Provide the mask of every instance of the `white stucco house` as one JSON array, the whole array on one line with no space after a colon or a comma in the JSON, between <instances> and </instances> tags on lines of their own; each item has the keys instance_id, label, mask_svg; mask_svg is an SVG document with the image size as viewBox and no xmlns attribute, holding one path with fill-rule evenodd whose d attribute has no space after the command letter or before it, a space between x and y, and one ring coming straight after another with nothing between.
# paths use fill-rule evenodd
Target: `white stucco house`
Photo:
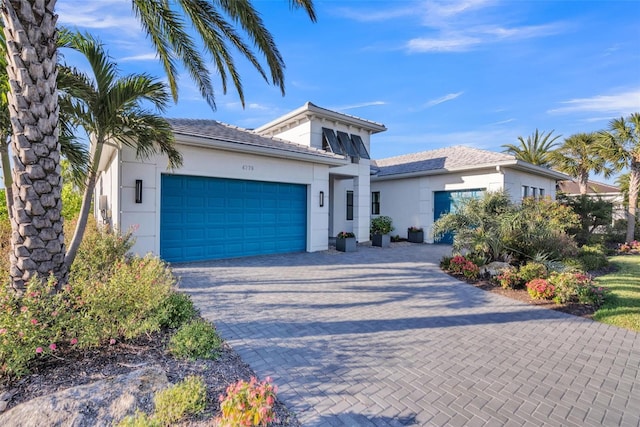
<instances>
[{"instance_id":1,"label":"white stucco house","mask_svg":"<svg viewBox=\"0 0 640 427\"><path fill-rule=\"evenodd\" d=\"M454 147L375 161L370 160L371 137L386 130L383 124L307 104L254 130L248 130L209 120L170 119L184 163L178 170L167 170L167 159L159 154L140 161L131 148L104 147L95 194L95 216L122 231L135 227L136 242L133 251L139 254L151 252L170 262L183 262L276 253L327 250L330 238L341 231L353 231L359 241L368 241L371 215L388 215L392 217L398 234L406 237L406 227L418 224L428 230L434 220L434 205L444 193L453 196L467 192L506 188L517 198L526 186L533 195L555 195L556 179L566 179L565 175L517 161L508 155L463 147Z\"/></svg>"},{"instance_id":2,"label":"white stucco house","mask_svg":"<svg viewBox=\"0 0 640 427\"><path fill-rule=\"evenodd\" d=\"M406 238L408 226L420 227L424 229L425 242L433 243L432 227L435 220L455 207L455 201L465 197L474 197L484 191L506 190L513 200L517 201L525 197L555 197L556 182L567 178L567 175L542 167L518 160L511 155L462 146L449 147L373 161L371 180L372 199L377 200L377 204L372 207L374 215L386 215L392 217L396 230L392 233ZM450 243L451 236L445 236L441 243Z\"/></svg>"}]
</instances>

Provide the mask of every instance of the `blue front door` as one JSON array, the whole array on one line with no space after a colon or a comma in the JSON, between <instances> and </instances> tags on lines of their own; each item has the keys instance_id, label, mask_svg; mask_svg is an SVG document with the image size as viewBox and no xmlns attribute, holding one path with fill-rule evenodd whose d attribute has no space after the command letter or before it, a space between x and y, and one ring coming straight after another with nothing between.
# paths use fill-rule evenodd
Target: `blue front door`
<instances>
[{"instance_id":1,"label":"blue front door","mask_svg":"<svg viewBox=\"0 0 640 427\"><path fill-rule=\"evenodd\" d=\"M451 212L456 212L456 207L460 202L469 198L479 198L483 191L482 189L473 189L471 190L449 191L440 191L434 192L434 221L438 220L441 216ZM447 233L439 238L434 239L434 243L449 244L453 244L453 233Z\"/></svg>"},{"instance_id":2,"label":"blue front door","mask_svg":"<svg viewBox=\"0 0 640 427\"><path fill-rule=\"evenodd\" d=\"M218 259L265 254L306 251L307 209L307 190L305 185L256 181L176 175L162 175L161 186L160 255L165 261L176 262Z\"/></svg>"}]
</instances>

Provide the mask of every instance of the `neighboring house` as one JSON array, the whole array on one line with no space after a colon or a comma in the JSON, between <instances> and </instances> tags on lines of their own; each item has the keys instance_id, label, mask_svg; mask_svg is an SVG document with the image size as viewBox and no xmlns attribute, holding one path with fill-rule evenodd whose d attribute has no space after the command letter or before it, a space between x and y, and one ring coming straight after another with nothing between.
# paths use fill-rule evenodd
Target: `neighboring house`
<instances>
[{"instance_id":1,"label":"neighboring house","mask_svg":"<svg viewBox=\"0 0 640 427\"><path fill-rule=\"evenodd\" d=\"M626 210L624 206L624 196L618 187L590 180L587 185L587 196L595 198L600 198L611 203L612 207L612 221L622 220L626 219ZM558 182L557 191L563 193L568 197L580 197L580 191L579 184L572 180L564 180Z\"/></svg>"},{"instance_id":2,"label":"neighboring house","mask_svg":"<svg viewBox=\"0 0 640 427\"><path fill-rule=\"evenodd\" d=\"M509 155L464 147L454 147L375 161L369 159L371 136L387 129L382 124L307 104L254 130L247 130L209 120L171 119L177 146L184 158L183 167L167 171L167 158L159 155L137 161L134 149L105 146L95 193L95 216L121 230L136 227L134 252L141 254L152 252L171 262L194 261L286 252L327 250L330 238L342 231L353 231L359 241L369 241L370 215L390 215L393 219L397 235L406 236L406 228L413 225L423 226L428 242L434 218L451 208L452 200L463 195L505 188L517 199L523 195L555 196L556 180L567 179L566 175L518 161Z\"/></svg>"},{"instance_id":3,"label":"neighboring house","mask_svg":"<svg viewBox=\"0 0 640 427\"><path fill-rule=\"evenodd\" d=\"M392 217L396 229L393 233L405 238L409 226L418 226L423 228L426 242L433 242L432 227L435 220L455 208L455 202L466 197L475 197L484 191L506 190L513 200L520 200L524 197L555 197L556 181L568 178L567 175L549 169L524 162L511 155L462 146L450 147L373 161L371 181L372 199L376 201L372 206L372 213ZM450 243L452 236L446 236L439 242Z\"/></svg>"},{"instance_id":4,"label":"neighboring house","mask_svg":"<svg viewBox=\"0 0 640 427\"><path fill-rule=\"evenodd\" d=\"M245 130L210 120L170 120L184 163L179 170L166 170L167 159L160 155L137 161L134 149L105 146L96 187L96 215L122 230L136 227L134 252L141 254L152 252L171 262L191 261L285 252L327 250L329 237L342 230L353 231L361 242L369 240L370 168L370 135L387 130L383 125L308 104L254 131ZM341 190L349 185L350 194Z\"/></svg>"}]
</instances>

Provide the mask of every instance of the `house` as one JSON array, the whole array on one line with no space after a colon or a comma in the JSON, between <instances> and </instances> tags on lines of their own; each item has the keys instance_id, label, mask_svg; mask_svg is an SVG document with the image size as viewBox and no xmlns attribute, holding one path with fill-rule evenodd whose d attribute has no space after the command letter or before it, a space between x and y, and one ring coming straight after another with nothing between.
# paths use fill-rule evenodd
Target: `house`
<instances>
[{"instance_id":1,"label":"house","mask_svg":"<svg viewBox=\"0 0 640 427\"><path fill-rule=\"evenodd\" d=\"M589 180L587 184L587 191L586 196L594 198L599 198L612 204L612 222L626 219L626 210L624 204L624 196L618 187L611 185ZM558 182L557 191L568 197L580 197L580 188L578 183L573 180L563 180Z\"/></svg>"},{"instance_id":2,"label":"house","mask_svg":"<svg viewBox=\"0 0 640 427\"><path fill-rule=\"evenodd\" d=\"M328 249L328 238L342 230L354 232L360 241L369 240L370 170L370 136L387 130L382 124L335 112L308 103L298 109L253 131L242 129L210 120L170 120L184 163L179 170L166 170L167 159L160 155L138 160L134 149L105 146L95 193L97 216L120 230L136 227L134 253L154 252L170 263L298 251L318 251Z\"/></svg>"},{"instance_id":3,"label":"house","mask_svg":"<svg viewBox=\"0 0 640 427\"><path fill-rule=\"evenodd\" d=\"M376 202L372 205L372 214L387 215L394 219L395 234L406 237L408 227L417 226L424 228L426 241L432 243L433 239L431 233L433 224L436 219L455 208L456 201L468 197L474 197L483 191L506 190L513 200L519 200L525 197L555 197L556 181L568 178L565 174L518 160L511 155L462 146L443 148L373 161L371 180L372 199ZM451 236L445 236L439 243L451 243Z\"/></svg>"},{"instance_id":4,"label":"house","mask_svg":"<svg viewBox=\"0 0 640 427\"><path fill-rule=\"evenodd\" d=\"M383 124L322 108L311 102L254 130L247 130L210 120L169 119L184 161L178 170L167 170L167 159L160 154L137 160L135 150L127 147L104 146L95 193L95 216L120 230L136 227L134 253L153 252L171 263L301 251L313 252L328 249L330 238L342 231L354 232L359 241L368 241L371 214L392 216L398 234L405 236L407 226L418 225L429 228L437 214L450 208L452 199L483 190L508 189L514 196L555 194L556 179L567 179L565 175L518 161L508 155L463 147L454 147L375 161L370 158L371 137L387 129Z\"/></svg>"}]
</instances>

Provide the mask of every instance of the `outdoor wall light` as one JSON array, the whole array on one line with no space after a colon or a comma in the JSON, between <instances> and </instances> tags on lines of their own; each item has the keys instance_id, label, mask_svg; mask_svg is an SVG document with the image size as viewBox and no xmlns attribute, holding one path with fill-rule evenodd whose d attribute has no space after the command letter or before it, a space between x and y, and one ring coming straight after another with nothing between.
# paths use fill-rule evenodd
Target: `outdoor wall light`
<instances>
[{"instance_id":1,"label":"outdoor wall light","mask_svg":"<svg viewBox=\"0 0 640 427\"><path fill-rule=\"evenodd\" d=\"M143 181L141 180L136 180L135 183L135 203L142 203L142 195Z\"/></svg>"},{"instance_id":2,"label":"outdoor wall light","mask_svg":"<svg viewBox=\"0 0 640 427\"><path fill-rule=\"evenodd\" d=\"M322 207L324 206L324 193L325 192L321 191L319 193L319 206Z\"/></svg>"}]
</instances>

